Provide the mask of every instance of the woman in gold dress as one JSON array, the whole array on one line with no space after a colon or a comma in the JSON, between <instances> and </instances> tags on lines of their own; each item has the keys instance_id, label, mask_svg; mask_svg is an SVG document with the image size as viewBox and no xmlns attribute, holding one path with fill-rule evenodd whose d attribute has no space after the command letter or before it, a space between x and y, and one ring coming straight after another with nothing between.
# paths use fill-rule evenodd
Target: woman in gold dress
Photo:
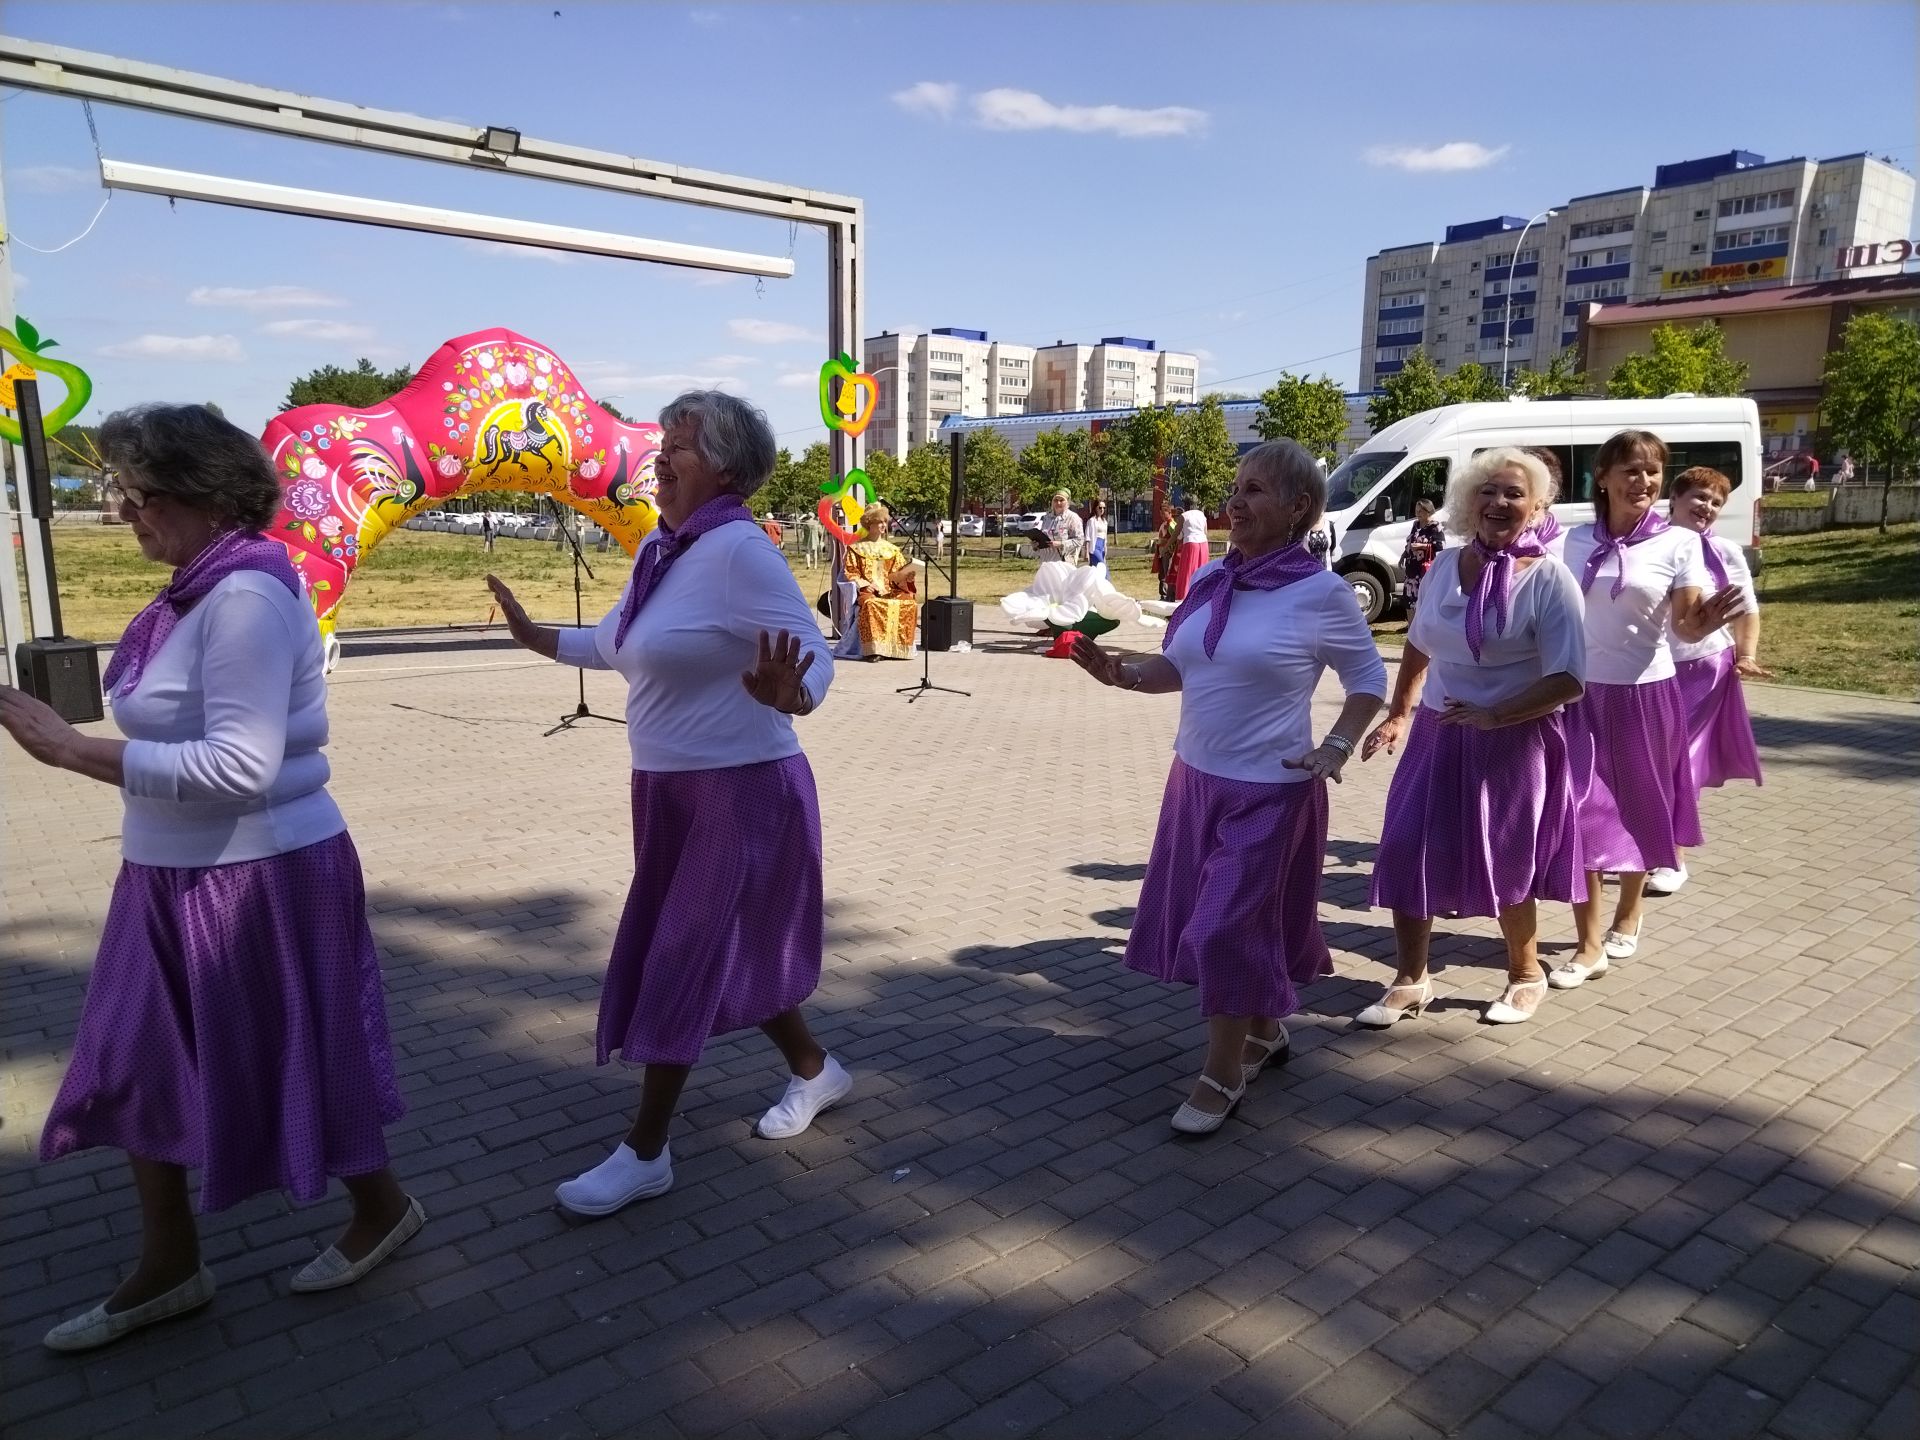
<instances>
[{"instance_id":1,"label":"woman in gold dress","mask_svg":"<svg viewBox=\"0 0 1920 1440\"><path fill-rule=\"evenodd\" d=\"M866 507L862 519L864 538L846 549L843 577L857 587L857 626L863 658L912 658L917 625L917 580L915 568L898 546L888 539L891 515L884 504Z\"/></svg>"}]
</instances>

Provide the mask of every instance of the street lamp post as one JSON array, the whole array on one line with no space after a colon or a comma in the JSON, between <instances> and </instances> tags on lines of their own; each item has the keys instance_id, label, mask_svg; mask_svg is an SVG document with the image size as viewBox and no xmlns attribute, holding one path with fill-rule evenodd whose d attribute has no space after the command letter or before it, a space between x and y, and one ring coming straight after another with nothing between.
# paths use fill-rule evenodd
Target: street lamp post
<instances>
[{"instance_id":1,"label":"street lamp post","mask_svg":"<svg viewBox=\"0 0 1920 1440\"><path fill-rule=\"evenodd\" d=\"M1504 391L1507 387L1510 362L1510 342L1514 280L1514 271L1517 267L1518 257L1528 232L1534 223L1543 223L1558 213L1557 209L1549 208L1527 221L1516 244L1509 264L1506 282L1507 287L1504 311L1501 384ZM1540 291L1536 276L1536 297Z\"/></svg>"}]
</instances>

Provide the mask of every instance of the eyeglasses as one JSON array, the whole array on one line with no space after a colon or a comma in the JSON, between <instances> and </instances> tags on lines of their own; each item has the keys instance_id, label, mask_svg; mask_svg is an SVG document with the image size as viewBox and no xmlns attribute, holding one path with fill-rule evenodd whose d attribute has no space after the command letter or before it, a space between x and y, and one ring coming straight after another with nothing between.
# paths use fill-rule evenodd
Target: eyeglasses
<instances>
[{"instance_id":1,"label":"eyeglasses","mask_svg":"<svg viewBox=\"0 0 1920 1440\"><path fill-rule=\"evenodd\" d=\"M123 503L138 511L144 509L152 498L153 492L139 486L126 483L120 471L110 469L105 472L105 494L107 501L117 507Z\"/></svg>"}]
</instances>

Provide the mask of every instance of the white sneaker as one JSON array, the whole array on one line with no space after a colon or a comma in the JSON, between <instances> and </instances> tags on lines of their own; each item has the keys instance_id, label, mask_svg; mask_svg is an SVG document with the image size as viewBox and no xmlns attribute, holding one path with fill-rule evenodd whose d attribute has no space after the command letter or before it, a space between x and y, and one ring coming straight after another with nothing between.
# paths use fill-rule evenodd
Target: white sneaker
<instances>
[{"instance_id":1,"label":"white sneaker","mask_svg":"<svg viewBox=\"0 0 1920 1440\"><path fill-rule=\"evenodd\" d=\"M1676 893L1684 887L1690 877L1687 867L1676 868L1660 867L1649 872L1645 884L1646 893L1658 896L1668 896Z\"/></svg>"},{"instance_id":2,"label":"white sneaker","mask_svg":"<svg viewBox=\"0 0 1920 1440\"><path fill-rule=\"evenodd\" d=\"M605 1161L574 1179L563 1182L556 1188L556 1198L565 1209L582 1216L599 1217L612 1214L633 1201L658 1196L672 1187L673 1179L670 1151L664 1144L658 1157L650 1161L642 1161L629 1145L623 1141Z\"/></svg>"},{"instance_id":3,"label":"white sneaker","mask_svg":"<svg viewBox=\"0 0 1920 1440\"><path fill-rule=\"evenodd\" d=\"M805 1133L819 1113L845 1097L853 1086L853 1076L830 1054L820 1074L809 1081L792 1075L783 1097L763 1115L755 1128L761 1138L786 1139Z\"/></svg>"}]
</instances>

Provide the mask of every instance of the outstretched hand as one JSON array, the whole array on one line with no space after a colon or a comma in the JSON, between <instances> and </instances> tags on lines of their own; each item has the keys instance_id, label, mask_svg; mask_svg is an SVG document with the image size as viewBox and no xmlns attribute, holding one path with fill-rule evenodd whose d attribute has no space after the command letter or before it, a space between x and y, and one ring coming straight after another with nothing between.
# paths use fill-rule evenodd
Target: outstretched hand
<instances>
[{"instance_id":1,"label":"outstretched hand","mask_svg":"<svg viewBox=\"0 0 1920 1440\"><path fill-rule=\"evenodd\" d=\"M497 604L513 639L523 647L534 648L534 637L539 628L530 618L509 587L497 575L487 574L485 581Z\"/></svg>"},{"instance_id":2,"label":"outstretched hand","mask_svg":"<svg viewBox=\"0 0 1920 1440\"><path fill-rule=\"evenodd\" d=\"M1382 748L1390 755L1395 752L1403 737L1407 726L1406 717L1389 715L1368 735L1363 743L1361 757L1364 762L1373 758Z\"/></svg>"},{"instance_id":3,"label":"outstretched hand","mask_svg":"<svg viewBox=\"0 0 1920 1440\"><path fill-rule=\"evenodd\" d=\"M743 686L756 701L789 715L804 714L809 707L803 678L815 659L811 653L802 655L800 641L784 630L771 638L766 630L759 633L757 662L755 668L741 675Z\"/></svg>"},{"instance_id":4,"label":"outstretched hand","mask_svg":"<svg viewBox=\"0 0 1920 1440\"><path fill-rule=\"evenodd\" d=\"M1303 756L1282 760L1283 767L1306 771L1310 779L1319 780L1330 779L1336 783L1342 783L1341 771L1347 757L1335 747L1320 745Z\"/></svg>"},{"instance_id":5,"label":"outstretched hand","mask_svg":"<svg viewBox=\"0 0 1920 1440\"><path fill-rule=\"evenodd\" d=\"M60 766L67 746L80 733L47 704L13 687L0 684L0 728L4 728L32 758L48 765Z\"/></svg>"},{"instance_id":6,"label":"outstretched hand","mask_svg":"<svg viewBox=\"0 0 1920 1440\"><path fill-rule=\"evenodd\" d=\"M1102 650L1095 640L1082 633L1077 633L1071 649L1071 657L1075 663L1101 683L1110 686L1124 686L1126 677L1121 656Z\"/></svg>"}]
</instances>

